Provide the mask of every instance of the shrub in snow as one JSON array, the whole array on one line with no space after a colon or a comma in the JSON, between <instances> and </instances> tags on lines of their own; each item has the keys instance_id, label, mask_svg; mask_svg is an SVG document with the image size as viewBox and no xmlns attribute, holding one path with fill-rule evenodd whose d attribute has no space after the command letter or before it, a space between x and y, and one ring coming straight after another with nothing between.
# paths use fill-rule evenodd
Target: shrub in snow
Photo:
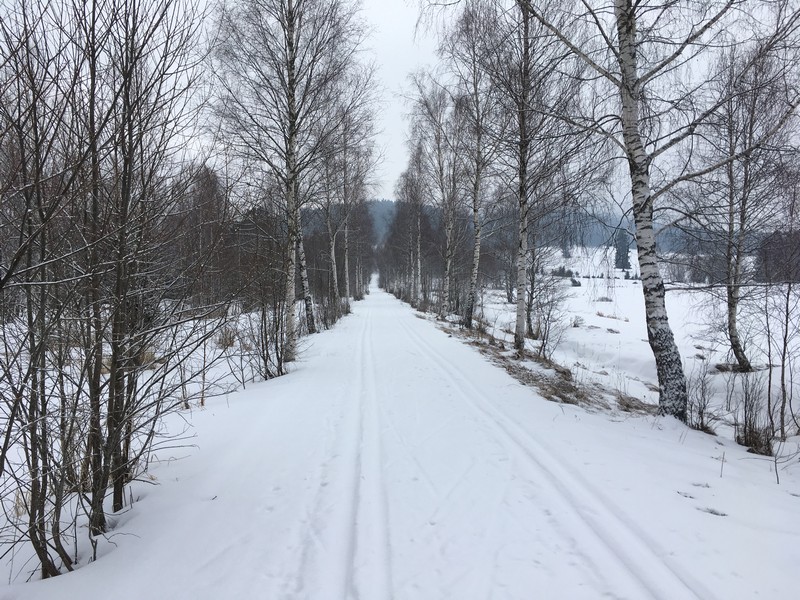
<instances>
[{"instance_id":1,"label":"shrub in snow","mask_svg":"<svg viewBox=\"0 0 800 600\"><path fill-rule=\"evenodd\" d=\"M767 422L765 407L765 380L762 373L740 373L738 378L741 383L742 413L742 421L738 424L736 436L737 442L748 447L751 452L767 456L771 456L773 452L772 443L773 433Z\"/></svg>"},{"instance_id":2,"label":"shrub in snow","mask_svg":"<svg viewBox=\"0 0 800 600\"><path fill-rule=\"evenodd\" d=\"M717 419L710 408L713 397L713 392L708 361L702 361L690 375L687 384L688 391L687 422L692 428L711 434L715 433L710 424Z\"/></svg>"}]
</instances>

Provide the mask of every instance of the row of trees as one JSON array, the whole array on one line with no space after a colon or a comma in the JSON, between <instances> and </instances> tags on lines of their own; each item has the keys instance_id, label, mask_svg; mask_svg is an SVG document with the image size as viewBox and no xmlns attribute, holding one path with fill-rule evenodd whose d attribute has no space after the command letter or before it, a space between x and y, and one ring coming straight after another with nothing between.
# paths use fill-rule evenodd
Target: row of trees
<instances>
[{"instance_id":1,"label":"row of trees","mask_svg":"<svg viewBox=\"0 0 800 600\"><path fill-rule=\"evenodd\" d=\"M239 382L283 374L296 353L296 336L327 326L349 310L350 299L364 295L372 268L372 226L364 204L374 161L372 72L359 58L364 31L353 4L341 0L244 0L213 9L196 0L122 0L64 1L16 0L0 8L0 501L5 517L0 530L0 555L15 556L23 544L35 558L41 577L52 577L92 558L77 536L85 524L93 548L114 525L109 516L125 507L127 485L143 472L159 439L162 417L214 392L214 363L237 364ZM297 299L302 300L302 328L297 317Z\"/></svg>"},{"instance_id":2,"label":"row of trees","mask_svg":"<svg viewBox=\"0 0 800 600\"><path fill-rule=\"evenodd\" d=\"M284 268L287 303L292 304L296 294L294 273L298 271L305 310L305 325L310 334L317 331L302 232L301 207L317 198L330 239L332 274L337 274L334 249L340 233L349 248L349 215L357 203L363 203L367 179L376 156L372 145L374 92L373 69L358 59L366 31L354 4L338 0L245 0L222 7L219 18L219 42L213 53L214 83L218 98L214 103L214 114L231 153L271 180L280 196L289 240ZM286 311L284 355L291 361L296 351L294 311ZM330 283L335 313L341 312L338 279L335 275ZM349 278L345 278L345 303L349 297Z\"/></svg>"},{"instance_id":3,"label":"row of trees","mask_svg":"<svg viewBox=\"0 0 800 600\"><path fill-rule=\"evenodd\" d=\"M107 531L105 498L111 487L111 511L122 509L125 489L156 430L153 419L169 406L173 379L195 337L187 330L169 356L155 357L178 314L159 309L175 287L168 273L166 218L190 188L192 176L177 170L173 158L181 152L175 136L196 116L187 93L196 80L198 26L196 7L172 2L22 3L6 7L2 20L2 206L2 357L0 361L3 406L2 501L7 520L3 542L27 539L39 560L42 576L53 576L74 564L62 531L74 524L75 499L82 499L92 536Z\"/></svg>"},{"instance_id":4,"label":"row of trees","mask_svg":"<svg viewBox=\"0 0 800 600\"><path fill-rule=\"evenodd\" d=\"M657 365L661 412L686 420L688 399L686 378L665 307L664 256L657 253L657 225L713 239L724 258L713 280L721 282L728 308L726 338L741 370L752 368L738 335L737 318L743 288L753 282L754 244L776 256L775 244L794 235L785 225L797 221L790 207L796 185L796 109L800 100L798 73L800 7L790 0L637 3L630 0L597 0L577 6L543 0L462 0L426 3L425 13L439 26L441 67L435 74L420 74L412 80L412 122L408 166L398 185L398 197L412 216L401 269L394 247L387 249L397 267L385 273L387 282L418 303L424 297L423 281L435 287L439 313L453 313L456 294L453 264L470 259L470 280L461 287L466 299L460 308L465 326L471 326L483 241L492 239L512 207L516 253L514 346L522 353L526 336L539 335L540 319L530 319L532 300L549 284L539 275L544 246L560 247L579 207L590 213L601 198L627 207L632 221L645 302L648 337ZM426 276L422 262L425 204L434 205L441 227L440 260ZM762 243L766 234L777 230L771 245ZM458 229L472 240L457 239Z\"/></svg>"}]
</instances>

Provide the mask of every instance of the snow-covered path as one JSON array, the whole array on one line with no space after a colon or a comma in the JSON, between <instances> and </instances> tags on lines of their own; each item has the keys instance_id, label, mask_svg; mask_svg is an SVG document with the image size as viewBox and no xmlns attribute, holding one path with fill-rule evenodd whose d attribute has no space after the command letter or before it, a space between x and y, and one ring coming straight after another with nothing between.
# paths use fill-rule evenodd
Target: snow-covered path
<instances>
[{"instance_id":1,"label":"snow-covered path","mask_svg":"<svg viewBox=\"0 0 800 600\"><path fill-rule=\"evenodd\" d=\"M541 400L471 348L440 331L388 294L375 289L334 331L311 337L303 359L289 376L251 387L194 415L198 448L154 469L161 486L136 488L137 503L117 521L115 548L96 563L67 576L0 591L1 598L71 598L393 600L578 598L691 599L779 597L798 557L795 487L776 488L765 463L743 462L740 452L668 421L638 418L621 421ZM769 515L754 517L747 503L769 504ZM728 451L727 476L720 480L718 454Z\"/></svg>"}]
</instances>

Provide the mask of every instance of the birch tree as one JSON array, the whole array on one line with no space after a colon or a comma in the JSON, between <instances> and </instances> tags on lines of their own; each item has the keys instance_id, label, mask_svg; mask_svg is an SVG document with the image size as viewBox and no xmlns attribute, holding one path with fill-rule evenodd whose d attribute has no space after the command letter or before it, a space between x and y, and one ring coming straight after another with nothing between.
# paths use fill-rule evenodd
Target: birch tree
<instances>
[{"instance_id":1,"label":"birch tree","mask_svg":"<svg viewBox=\"0 0 800 600\"><path fill-rule=\"evenodd\" d=\"M459 98L464 111L465 126L463 134L465 138L462 148L463 171L467 186L466 194L468 198L472 214L473 251L467 300L463 319L464 327L471 329L477 298L481 252L483 209L493 163L496 159L504 124L497 97L492 88L490 76L486 69L484 39L491 26L488 22L488 14L479 1L472 0L466 3L456 22L443 41L440 51L455 79L455 93Z\"/></svg>"},{"instance_id":2,"label":"birch tree","mask_svg":"<svg viewBox=\"0 0 800 600\"><path fill-rule=\"evenodd\" d=\"M754 282L756 269L748 257L756 254L760 236L767 231L780 230L784 217L776 191L782 188L781 177L784 160L796 152L791 143L796 131L795 119L785 120L784 116L792 100L792 86L796 85L797 74L785 71L774 57L763 55L753 58L731 47L719 59L720 78L717 92L724 100L717 114L699 128L703 138L694 153L693 162L698 170L725 161L725 166L699 177L676 195L682 215L674 224L686 230L688 236L699 238L698 245L701 254L709 253L720 260L708 260L703 274L713 287L720 286L725 307L724 330L730 350L740 371L746 372L752 369L746 346L746 340L740 332L739 319L740 307L747 304L748 289ZM777 122L785 122L780 130L774 129ZM748 68L751 61L757 64L757 68Z\"/></svg>"},{"instance_id":3,"label":"birch tree","mask_svg":"<svg viewBox=\"0 0 800 600\"><path fill-rule=\"evenodd\" d=\"M523 0L533 18L556 38L564 50L579 58L606 87L609 111L603 117L601 109L582 115L584 127L615 142L628 166L637 249L645 304L648 338L655 359L660 391L659 405L662 412L685 421L687 400L685 373L666 310L664 285L657 258L654 225L655 202L674 186L726 165L730 159L693 172L671 163L680 148L692 144L697 128L719 112L725 101L710 91L715 74L708 69L710 47L735 43L757 48L759 53L785 53L794 45L799 17L793 1L743 3L732 0L681 3L665 2L638 3L628 0L584 2L579 11L554 4L543 5ZM798 102L796 94L789 102L784 117L793 111ZM750 62L742 72L755 68L756 63ZM740 8L748 9L754 16L750 19Z\"/></svg>"},{"instance_id":4,"label":"birch tree","mask_svg":"<svg viewBox=\"0 0 800 600\"><path fill-rule=\"evenodd\" d=\"M373 67L357 67L342 77L341 90L336 102L331 108L330 118L334 121L336 129L323 148L321 158L316 167L316 184L311 194L318 199L311 201L322 210L329 243L328 251L331 277L331 294L337 319L341 311L349 312L351 294L350 269L350 217L358 203L364 199L377 158L374 146L374 108L375 104ZM342 238L342 249L344 289L343 302L338 275L337 243Z\"/></svg>"},{"instance_id":5,"label":"birch tree","mask_svg":"<svg viewBox=\"0 0 800 600\"><path fill-rule=\"evenodd\" d=\"M408 295L410 303L415 306L419 306L423 299L422 253L423 211L425 205L426 187L423 171L423 149L421 144L412 142L410 146L411 150L407 167L400 177L396 186L396 194L398 201L402 202L409 209L411 216L407 220L405 232L408 243L402 245L398 244L396 249L405 248L407 257L407 280L410 291Z\"/></svg>"},{"instance_id":6,"label":"birch tree","mask_svg":"<svg viewBox=\"0 0 800 600\"><path fill-rule=\"evenodd\" d=\"M412 78L415 90L413 131L412 136L422 149L423 171L429 182L428 187L432 194L433 204L440 209L445 238L443 252L444 267L438 313L443 317L452 312L453 276L456 241L456 220L458 210L463 203L461 181L463 174L463 162L461 158L465 140L466 112L463 101L453 97L447 88L428 74L422 74Z\"/></svg>"},{"instance_id":7,"label":"birch tree","mask_svg":"<svg viewBox=\"0 0 800 600\"><path fill-rule=\"evenodd\" d=\"M512 3L496 5L490 13L494 26L484 37L484 65L498 94L501 107L509 115L510 125L497 133L500 144L500 163L506 173L507 186L513 189L517 207L517 232L515 260L515 314L514 347L521 355L525 350L527 293L530 266L535 263L530 252L535 251L535 236L541 219L557 207L548 200L558 197L555 187L567 164L575 156L583 141L559 115L571 112L571 106L578 98L579 66L568 53L564 53L547 28L536 20L534 11L525 0L518 0Z\"/></svg>"},{"instance_id":8,"label":"birch tree","mask_svg":"<svg viewBox=\"0 0 800 600\"><path fill-rule=\"evenodd\" d=\"M221 9L218 20L219 32L214 64L219 92L215 113L220 120L225 141L242 156L260 162L273 173L282 187L287 237L285 271L286 289L284 361L292 360L296 351L295 283L298 251L301 247L300 210L303 185L308 183L309 171L320 156L321 149L337 129L335 121L328 119L328 108L336 101L337 83L352 63L365 35L354 5L342 0L238 0ZM306 314L308 330L314 332L313 311L309 310L306 285Z\"/></svg>"}]
</instances>

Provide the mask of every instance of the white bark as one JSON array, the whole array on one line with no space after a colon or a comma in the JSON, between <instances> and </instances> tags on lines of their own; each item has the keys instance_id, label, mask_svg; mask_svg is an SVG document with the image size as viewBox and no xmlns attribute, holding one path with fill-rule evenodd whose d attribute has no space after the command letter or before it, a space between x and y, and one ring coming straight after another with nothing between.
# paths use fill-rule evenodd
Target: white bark
<instances>
[{"instance_id":1,"label":"white bark","mask_svg":"<svg viewBox=\"0 0 800 600\"><path fill-rule=\"evenodd\" d=\"M465 310L464 326L471 330L475 307L477 303L477 288L481 251L481 224L479 211L480 205L480 177L476 175L476 180L473 192L473 231L474 232L472 266L466 311Z\"/></svg>"},{"instance_id":2,"label":"white bark","mask_svg":"<svg viewBox=\"0 0 800 600\"><path fill-rule=\"evenodd\" d=\"M519 213L518 244L516 260L516 300L514 346L520 354L524 353L525 343L526 322L525 317L526 309L527 271L528 241L528 221L527 216L528 210L527 197L524 193L519 196Z\"/></svg>"},{"instance_id":3,"label":"white bark","mask_svg":"<svg viewBox=\"0 0 800 600\"><path fill-rule=\"evenodd\" d=\"M522 54L520 68L520 94L516 105L517 135L517 178L518 224L518 244L516 260L516 305L514 346L519 354L524 354L526 326L526 302L528 243L528 221L529 203L528 196L529 176L530 140L528 116L532 65L530 31L531 13L527 6L519 5L522 23Z\"/></svg>"},{"instance_id":4,"label":"white bark","mask_svg":"<svg viewBox=\"0 0 800 600\"><path fill-rule=\"evenodd\" d=\"M637 68L636 23L635 10L627 0L615 0L615 13L619 46L618 59L621 77L620 92L622 104L621 112L624 144L629 166L638 257L645 305L648 339L655 358L660 393L659 406L662 412L685 421L687 406L687 387L681 359L668 318L665 303L665 291L657 260L655 235L653 227L653 204L649 170L651 159L644 146L640 130L640 104L642 100Z\"/></svg>"},{"instance_id":5,"label":"white bark","mask_svg":"<svg viewBox=\"0 0 800 600\"><path fill-rule=\"evenodd\" d=\"M452 279L454 248L454 224L455 218L448 209L448 214L445 225L445 268L442 286L443 286L442 299L440 313L444 317L452 313L450 292L452 287Z\"/></svg>"},{"instance_id":6,"label":"white bark","mask_svg":"<svg viewBox=\"0 0 800 600\"><path fill-rule=\"evenodd\" d=\"M308 276L306 259L302 234L302 229L299 213L296 218L297 226L297 246L299 263L298 263L301 281L307 328L309 334L317 333L313 309L313 302L311 294Z\"/></svg>"},{"instance_id":7,"label":"white bark","mask_svg":"<svg viewBox=\"0 0 800 600\"><path fill-rule=\"evenodd\" d=\"M421 253L421 217L422 207L420 203L417 207L416 222L416 263L414 289L414 293L417 303L421 302L422 296Z\"/></svg>"},{"instance_id":8,"label":"white bark","mask_svg":"<svg viewBox=\"0 0 800 600\"><path fill-rule=\"evenodd\" d=\"M298 187L297 148L298 109L296 96L297 80L296 73L297 49L295 45L296 36L295 31L296 24L293 0L288 0L287 13L285 28L286 32L287 112L287 130L285 170L286 211L288 237L287 244L288 257L286 271L286 312L284 361L289 362L295 360L297 329L295 311L295 300L296 248L300 233L297 219L298 209L297 191Z\"/></svg>"},{"instance_id":9,"label":"white bark","mask_svg":"<svg viewBox=\"0 0 800 600\"><path fill-rule=\"evenodd\" d=\"M344 267L345 289L345 311L349 313L350 309L350 300L351 296L350 281L349 241L349 218L346 218L344 224Z\"/></svg>"},{"instance_id":10,"label":"white bark","mask_svg":"<svg viewBox=\"0 0 800 600\"><path fill-rule=\"evenodd\" d=\"M331 222L329 213L326 219L326 224L329 237L329 255L331 274L332 297L336 313L338 317L340 310L341 300L339 290L339 286L336 255L336 233ZM347 260L345 257L345 265Z\"/></svg>"},{"instance_id":11,"label":"white bark","mask_svg":"<svg viewBox=\"0 0 800 600\"><path fill-rule=\"evenodd\" d=\"M289 218L287 245L287 261L285 273L286 281L285 321L284 332L285 339L284 343L283 362L290 362L296 359L296 350L297 328L295 308L296 292L295 282L296 270L296 239L294 220ZM287 195L287 211L290 215L295 205L294 194L290 191Z\"/></svg>"}]
</instances>

